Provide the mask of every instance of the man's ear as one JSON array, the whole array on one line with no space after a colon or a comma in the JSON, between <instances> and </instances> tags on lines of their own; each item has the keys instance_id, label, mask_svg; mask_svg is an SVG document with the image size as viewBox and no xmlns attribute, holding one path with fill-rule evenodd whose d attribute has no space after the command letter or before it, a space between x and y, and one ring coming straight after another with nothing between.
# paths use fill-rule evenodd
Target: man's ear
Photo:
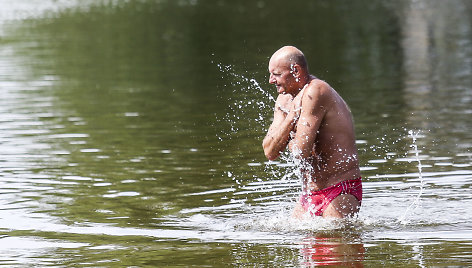
<instances>
[{"instance_id":1,"label":"man's ear","mask_svg":"<svg viewBox=\"0 0 472 268\"><path fill-rule=\"evenodd\" d=\"M294 76L299 76L301 73L301 66L298 64L294 64L293 67L293 72Z\"/></svg>"}]
</instances>

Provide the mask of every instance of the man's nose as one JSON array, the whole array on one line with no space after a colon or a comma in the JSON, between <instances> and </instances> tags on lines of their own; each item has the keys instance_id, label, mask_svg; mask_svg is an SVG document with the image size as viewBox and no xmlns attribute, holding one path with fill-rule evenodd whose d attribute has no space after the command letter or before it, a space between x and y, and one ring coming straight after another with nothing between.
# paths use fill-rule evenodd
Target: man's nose
<instances>
[{"instance_id":1,"label":"man's nose","mask_svg":"<svg viewBox=\"0 0 472 268\"><path fill-rule=\"evenodd\" d=\"M270 84L274 84L276 81L272 74L269 76L269 82Z\"/></svg>"}]
</instances>

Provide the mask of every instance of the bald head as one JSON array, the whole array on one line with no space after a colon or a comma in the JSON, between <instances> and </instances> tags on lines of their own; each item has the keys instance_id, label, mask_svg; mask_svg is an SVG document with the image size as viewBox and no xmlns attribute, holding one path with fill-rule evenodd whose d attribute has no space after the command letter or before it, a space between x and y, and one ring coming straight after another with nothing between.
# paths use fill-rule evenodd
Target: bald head
<instances>
[{"instance_id":1,"label":"bald head","mask_svg":"<svg viewBox=\"0 0 472 268\"><path fill-rule=\"evenodd\" d=\"M307 72L308 72L308 67L306 59L303 53L297 48L293 46L284 46L278 50L272 55L271 60L275 60L283 62L287 64L287 66L291 66L295 64L297 64Z\"/></svg>"},{"instance_id":2,"label":"bald head","mask_svg":"<svg viewBox=\"0 0 472 268\"><path fill-rule=\"evenodd\" d=\"M275 85L279 94L283 94L287 93L295 96L310 80L310 75L308 71L307 63L304 55L298 48L291 46L284 46L275 52L270 59L268 68L269 74L269 83Z\"/></svg>"}]
</instances>

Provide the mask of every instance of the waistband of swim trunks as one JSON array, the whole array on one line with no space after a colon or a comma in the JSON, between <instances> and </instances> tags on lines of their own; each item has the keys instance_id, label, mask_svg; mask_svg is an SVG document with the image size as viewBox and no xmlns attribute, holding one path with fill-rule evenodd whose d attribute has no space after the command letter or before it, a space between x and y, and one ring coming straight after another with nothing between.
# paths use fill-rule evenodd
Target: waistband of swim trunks
<instances>
[{"instance_id":1,"label":"waistband of swim trunks","mask_svg":"<svg viewBox=\"0 0 472 268\"><path fill-rule=\"evenodd\" d=\"M307 193L304 193L309 195L322 193L326 191L329 191L334 188L338 187L342 187L343 184L354 184L358 183L362 184L362 177L360 177L356 179L345 180L340 182L336 184L325 188L320 190L315 191L311 191Z\"/></svg>"}]
</instances>

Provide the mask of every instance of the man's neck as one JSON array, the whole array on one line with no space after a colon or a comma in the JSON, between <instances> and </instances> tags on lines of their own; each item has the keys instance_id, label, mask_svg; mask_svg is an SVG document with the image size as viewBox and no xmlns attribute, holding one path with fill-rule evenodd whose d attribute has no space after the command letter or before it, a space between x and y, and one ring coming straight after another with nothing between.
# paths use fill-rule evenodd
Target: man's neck
<instances>
[{"instance_id":1,"label":"man's neck","mask_svg":"<svg viewBox=\"0 0 472 268\"><path fill-rule=\"evenodd\" d=\"M305 76L301 79L300 80L297 87L298 89L291 95L294 97L298 95L314 78L315 80L315 77L311 75L306 75L308 76Z\"/></svg>"}]
</instances>

